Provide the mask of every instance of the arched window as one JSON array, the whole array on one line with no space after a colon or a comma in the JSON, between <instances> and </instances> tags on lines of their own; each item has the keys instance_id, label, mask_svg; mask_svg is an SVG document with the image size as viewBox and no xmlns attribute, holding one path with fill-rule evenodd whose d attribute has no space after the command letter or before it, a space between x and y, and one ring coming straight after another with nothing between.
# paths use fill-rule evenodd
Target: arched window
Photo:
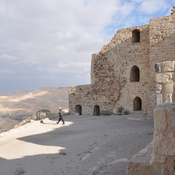
<instances>
[{"instance_id":1,"label":"arched window","mask_svg":"<svg viewBox=\"0 0 175 175\"><path fill-rule=\"evenodd\" d=\"M100 115L100 108L97 104L96 106L95 104L93 114L96 115Z\"/></svg>"},{"instance_id":2,"label":"arched window","mask_svg":"<svg viewBox=\"0 0 175 175\"><path fill-rule=\"evenodd\" d=\"M77 114L82 115L82 106L80 105L76 105L75 108L75 113L79 113Z\"/></svg>"},{"instance_id":3,"label":"arched window","mask_svg":"<svg viewBox=\"0 0 175 175\"><path fill-rule=\"evenodd\" d=\"M133 101L133 110L136 111L141 111L142 109L142 101L139 97L135 97Z\"/></svg>"},{"instance_id":4,"label":"arched window","mask_svg":"<svg viewBox=\"0 0 175 175\"><path fill-rule=\"evenodd\" d=\"M139 82L140 80L140 71L138 67L137 66L133 66L131 69L130 74L130 82Z\"/></svg>"},{"instance_id":5,"label":"arched window","mask_svg":"<svg viewBox=\"0 0 175 175\"><path fill-rule=\"evenodd\" d=\"M140 30L136 29L132 31L132 43L135 43L140 42Z\"/></svg>"}]
</instances>

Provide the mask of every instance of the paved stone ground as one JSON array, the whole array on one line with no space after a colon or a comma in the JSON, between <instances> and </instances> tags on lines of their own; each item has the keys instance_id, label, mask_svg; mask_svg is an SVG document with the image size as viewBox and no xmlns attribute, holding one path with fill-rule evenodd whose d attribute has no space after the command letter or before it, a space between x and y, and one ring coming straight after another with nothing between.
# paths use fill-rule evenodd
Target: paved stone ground
<instances>
[{"instance_id":1,"label":"paved stone ground","mask_svg":"<svg viewBox=\"0 0 175 175\"><path fill-rule=\"evenodd\" d=\"M16 136L16 140L20 142L20 146L17 142L10 140L5 142L1 145L1 136L0 139L0 155L3 151L7 151L0 159L0 175L11 175L15 174L20 175L24 174L25 175L126 175L126 166L129 159L148 144L151 142L153 135L154 128L153 127L153 118L140 115L132 115L134 114L125 116L124 115L90 116L77 116L69 115L64 117L67 125L61 125L63 124L56 125L56 119L52 119L49 123L40 124L41 126L48 127L55 127L50 131L37 134L32 134L29 129L28 135L21 137ZM46 154L43 149L43 145L49 149L60 147L59 152L55 153ZM25 147L26 155L19 158L6 158L13 154L17 157L22 150L22 147ZM32 154L28 155L26 151L32 150L33 145L35 146L39 146L41 153L37 154L37 150L35 149ZM9 151L3 144L10 144ZM33 144L27 147L25 143ZM68 123L73 123L69 125ZM7 137L6 135L2 137Z\"/></svg>"}]
</instances>

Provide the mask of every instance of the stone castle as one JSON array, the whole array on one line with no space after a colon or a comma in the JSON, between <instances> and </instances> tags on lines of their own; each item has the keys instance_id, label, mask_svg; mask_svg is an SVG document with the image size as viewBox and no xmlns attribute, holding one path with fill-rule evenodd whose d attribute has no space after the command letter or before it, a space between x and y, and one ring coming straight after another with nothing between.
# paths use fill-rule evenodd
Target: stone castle
<instances>
[{"instance_id":1,"label":"stone castle","mask_svg":"<svg viewBox=\"0 0 175 175\"><path fill-rule=\"evenodd\" d=\"M131 112L143 113L152 116L154 108L158 105L167 102L175 102L175 99L173 94L174 82L173 77L174 73L175 47L175 7L173 7L171 15L150 19L150 24L126 28L119 29L111 40L110 43L104 46L99 53L92 55L91 70L91 84L73 87L69 87L69 107L70 113L74 113L95 115L116 113L118 107L122 106Z\"/></svg>"}]
</instances>

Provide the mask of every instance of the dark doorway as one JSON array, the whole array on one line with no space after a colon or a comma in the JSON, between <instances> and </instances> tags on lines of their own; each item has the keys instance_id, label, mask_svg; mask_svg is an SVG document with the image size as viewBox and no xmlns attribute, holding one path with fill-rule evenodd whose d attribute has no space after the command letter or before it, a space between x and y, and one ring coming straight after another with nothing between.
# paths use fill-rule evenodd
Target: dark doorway
<instances>
[{"instance_id":1,"label":"dark doorway","mask_svg":"<svg viewBox=\"0 0 175 175\"><path fill-rule=\"evenodd\" d=\"M75 113L79 113L77 114L82 115L82 106L80 105L76 105L75 108Z\"/></svg>"},{"instance_id":2,"label":"dark doorway","mask_svg":"<svg viewBox=\"0 0 175 175\"><path fill-rule=\"evenodd\" d=\"M140 70L137 66L133 66L131 69L130 74L130 82L139 82L140 80Z\"/></svg>"},{"instance_id":3,"label":"dark doorway","mask_svg":"<svg viewBox=\"0 0 175 175\"><path fill-rule=\"evenodd\" d=\"M142 109L142 101L139 97L135 97L133 101L133 110L136 111L141 111Z\"/></svg>"},{"instance_id":4,"label":"dark doorway","mask_svg":"<svg viewBox=\"0 0 175 175\"><path fill-rule=\"evenodd\" d=\"M97 104L96 106L95 104L93 114L96 115L100 115L100 108Z\"/></svg>"},{"instance_id":5,"label":"dark doorway","mask_svg":"<svg viewBox=\"0 0 175 175\"><path fill-rule=\"evenodd\" d=\"M132 43L136 43L140 42L140 30L136 29L132 31Z\"/></svg>"}]
</instances>

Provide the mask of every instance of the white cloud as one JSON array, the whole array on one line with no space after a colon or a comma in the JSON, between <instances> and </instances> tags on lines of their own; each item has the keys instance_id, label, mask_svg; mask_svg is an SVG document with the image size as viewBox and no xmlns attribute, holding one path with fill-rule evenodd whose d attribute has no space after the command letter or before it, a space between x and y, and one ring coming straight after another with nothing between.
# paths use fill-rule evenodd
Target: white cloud
<instances>
[{"instance_id":1,"label":"white cloud","mask_svg":"<svg viewBox=\"0 0 175 175\"><path fill-rule=\"evenodd\" d=\"M89 78L85 79L90 74L91 54L99 52L103 45L107 44L110 40L116 29L123 27L128 27L147 20L148 19L145 15L153 13L160 10L164 10L167 5L165 0L111 0L78 0L74 1L70 0L34 0L26 1L20 0L14 1L0 0L0 21L1 25L0 30L0 57L1 59L0 70L10 70L14 72L13 79L14 83L17 78L22 82L25 74L25 78L30 77L31 84L35 85L37 83L32 83L32 79L39 84L38 78L42 82L51 82L48 77L63 77L62 81L71 77L84 77L84 79L80 78L78 81L89 82ZM71 78L71 80L66 82L64 86L68 86L68 82L72 83L74 80ZM47 77L47 81L43 78L43 77ZM23 86L20 82L18 86ZM135 13L138 13L136 17ZM78 80L76 79L76 84Z\"/></svg>"},{"instance_id":2,"label":"white cloud","mask_svg":"<svg viewBox=\"0 0 175 175\"><path fill-rule=\"evenodd\" d=\"M143 12L148 14L152 14L158 11L167 9L168 5L167 1L165 0L146 0L148 1L143 1L139 7L138 6L138 11Z\"/></svg>"},{"instance_id":3,"label":"white cloud","mask_svg":"<svg viewBox=\"0 0 175 175\"><path fill-rule=\"evenodd\" d=\"M73 70L77 70L78 67L81 72L82 68L83 70L87 69L85 70L90 70L86 68L90 68L90 62L71 62L67 63L61 62L57 64L57 66L56 70L63 69L69 69L73 71ZM55 69L51 69L52 71Z\"/></svg>"},{"instance_id":4,"label":"white cloud","mask_svg":"<svg viewBox=\"0 0 175 175\"><path fill-rule=\"evenodd\" d=\"M134 24L137 19L136 17L131 17L129 18L123 23L124 27L128 27L132 26L133 22Z\"/></svg>"},{"instance_id":5,"label":"white cloud","mask_svg":"<svg viewBox=\"0 0 175 175\"><path fill-rule=\"evenodd\" d=\"M15 60L16 58L17 57L6 54L4 54L0 57L4 59Z\"/></svg>"},{"instance_id":6,"label":"white cloud","mask_svg":"<svg viewBox=\"0 0 175 175\"><path fill-rule=\"evenodd\" d=\"M10 70L0 70L0 74L13 74L14 72Z\"/></svg>"},{"instance_id":7,"label":"white cloud","mask_svg":"<svg viewBox=\"0 0 175 175\"><path fill-rule=\"evenodd\" d=\"M131 0L134 2L139 3L145 1L143 0Z\"/></svg>"}]
</instances>

